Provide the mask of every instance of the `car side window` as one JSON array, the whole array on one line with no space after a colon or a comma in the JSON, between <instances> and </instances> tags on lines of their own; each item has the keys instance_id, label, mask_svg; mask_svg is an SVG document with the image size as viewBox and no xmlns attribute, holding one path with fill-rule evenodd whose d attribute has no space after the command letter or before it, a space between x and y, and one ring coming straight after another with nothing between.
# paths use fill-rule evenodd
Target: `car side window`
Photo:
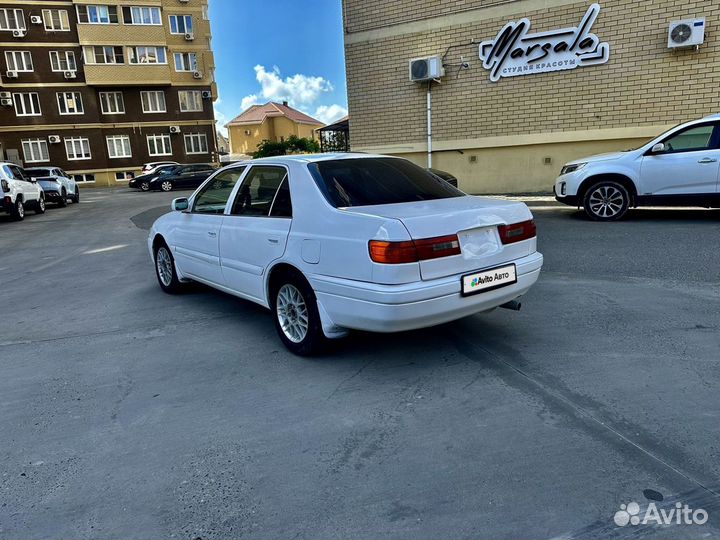
<instances>
[{"instance_id":1,"label":"car side window","mask_svg":"<svg viewBox=\"0 0 720 540\"><path fill-rule=\"evenodd\" d=\"M204 186L202 190L195 199L192 211L193 213L212 214L223 214L228 200L236 184L243 173L246 167L239 167L223 171L217 174L209 183Z\"/></svg>"},{"instance_id":2,"label":"car side window","mask_svg":"<svg viewBox=\"0 0 720 540\"><path fill-rule=\"evenodd\" d=\"M707 150L713 147L714 139L713 134L716 128L716 125L704 125L687 129L678 134L676 134L665 140L666 149L665 153L686 152Z\"/></svg>"},{"instance_id":3,"label":"car side window","mask_svg":"<svg viewBox=\"0 0 720 540\"><path fill-rule=\"evenodd\" d=\"M292 208L288 176L286 175L281 185L276 194L270 210L270 217L292 218Z\"/></svg>"},{"instance_id":4,"label":"car side window","mask_svg":"<svg viewBox=\"0 0 720 540\"><path fill-rule=\"evenodd\" d=\"M12 165L8 166L12 173L12 175L16 180L29 181L29 177L26 176L20 168L16 166Z\"/></svg>"},{"instance_id":5,"label":"car side window","mask_svg":"<svg viewBox=\"0 0 720 540\"><path fill-rule=\"evenodd\" d=\"M287 171L284 167L274 166L254 166L250 170L239 189L233 204L231 214L243 216L269 216L275 196L287 175Z\"/></svg>"}]
</instances>

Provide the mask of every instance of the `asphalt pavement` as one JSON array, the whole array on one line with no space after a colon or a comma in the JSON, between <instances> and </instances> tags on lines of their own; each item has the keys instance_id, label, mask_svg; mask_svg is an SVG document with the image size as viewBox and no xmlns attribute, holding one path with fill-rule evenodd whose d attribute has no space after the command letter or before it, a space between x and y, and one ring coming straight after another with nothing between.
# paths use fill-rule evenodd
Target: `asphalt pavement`
<instances>
[{"instance_id":1,"label":"asphalt pavement","mask_svg":"<svg viewBox=\"0 0 720 540\"><path fill-rule=\"evenodd\" d=\"M521 313L500 310L427 330L391 335L354 333L317 360L296 358L282 348L267 310L198 285L182 296L167 296L158 288L146 246L147 228L176 195L86 188L79 203L16 223L0 216L0 535L4 538L502 538L720 538L720 210L635 210L622 223L592 223L575 210L532 199L546 265L539 282L524 299ZM705 525L616 525L613 516L638 502L641 518L651 503L666 513L684 503L709 514Z\"/></svg>"}]
</instances>

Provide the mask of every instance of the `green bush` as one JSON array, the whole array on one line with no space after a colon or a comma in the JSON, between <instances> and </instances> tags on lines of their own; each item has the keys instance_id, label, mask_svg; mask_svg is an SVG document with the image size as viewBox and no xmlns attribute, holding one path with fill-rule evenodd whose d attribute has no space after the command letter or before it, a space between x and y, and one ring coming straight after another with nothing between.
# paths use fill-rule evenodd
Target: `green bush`
<instances>
[{"instance_id":1,"label":"green bush","mask_svg":"<svg viewBox=\"0 0 720 540\"><path fill-rule=\"evenodd\" d=\"M257 147L257 151L253 154L253 158L269 157L291 154L316 153L320 152L320 145L318 141L308 138L302 138L292 135L285 140L277 142L267 140L263 140Z\"/></svg>"}]
</instances>

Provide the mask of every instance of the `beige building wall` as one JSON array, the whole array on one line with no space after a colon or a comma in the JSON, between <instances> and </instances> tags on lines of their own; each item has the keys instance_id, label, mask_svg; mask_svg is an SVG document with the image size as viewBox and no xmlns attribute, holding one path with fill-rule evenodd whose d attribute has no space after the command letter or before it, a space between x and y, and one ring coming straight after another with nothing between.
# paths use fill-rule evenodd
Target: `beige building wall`
<instances>
[{"instance_id":1,"label":"beige building wall","mask_svg":"<svg viewBox=\"0 0 720 540\"><path fill-rule=\"evenodd\" d=\"M267 118L262 124L228 125L231 153L251 155L257 150L257 146L264 140L278 141L287 138L292 135L303 138L316 138L315 130L321 125L300 124L282 116Z\"/></svg>"},{"instance_id":2,"label":"beige building wall","mask_svg":"<svg viewBox=\"0 0 720 540\"><path fill-rule=\"evenodd\" d=\"M720 111L720 36L720 12L714 2L601 0L601 12L592 32L612 47L608 64L568 71L511 77L492 83L479 58L477 42L494 38L505 23L528 17L532 24L531 33L577 26L592 2L573 0L478 0L454 1L432 0L344 0L346 55L352 150L398 154L426 164L426 85L408 81L408 59L444 53L451 46L466 44L450 51L445 62L457 65L461 55L471 64L470 70L459 72L450 66L441 84L433 85L434 166L457 175L463 189L475 193L548 191L561 166L568 160L599 152L630 148L676 124ZM667 49L668 24L673 20L706 16L709 37L699 51Z\"/></svg>"}]
</instances>

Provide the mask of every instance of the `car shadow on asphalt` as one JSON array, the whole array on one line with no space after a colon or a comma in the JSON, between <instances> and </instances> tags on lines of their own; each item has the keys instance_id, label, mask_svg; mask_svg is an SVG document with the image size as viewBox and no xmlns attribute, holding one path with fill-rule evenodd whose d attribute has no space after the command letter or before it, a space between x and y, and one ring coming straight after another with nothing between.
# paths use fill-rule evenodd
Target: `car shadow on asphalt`
<instances>
[{"instance_id":1,"label":"car shadow on asphalt","mask_svg":"<svg viewBox=\"0 0 720 540\"><path fill-rule=\"evenodd\" d=\"M630 209L626 215L615 223L632 222L666 222L670 221L683 222L711 222L720 223L720 209L689 209L685 208L677 209L665 208L661 209L649 208L641 208L639 209ZM567 215L572 219L591 223L595 223L587 217L584 211L580 210ZM604 222L595 222L605 224Z\"/></svg>"}]
</instances>

